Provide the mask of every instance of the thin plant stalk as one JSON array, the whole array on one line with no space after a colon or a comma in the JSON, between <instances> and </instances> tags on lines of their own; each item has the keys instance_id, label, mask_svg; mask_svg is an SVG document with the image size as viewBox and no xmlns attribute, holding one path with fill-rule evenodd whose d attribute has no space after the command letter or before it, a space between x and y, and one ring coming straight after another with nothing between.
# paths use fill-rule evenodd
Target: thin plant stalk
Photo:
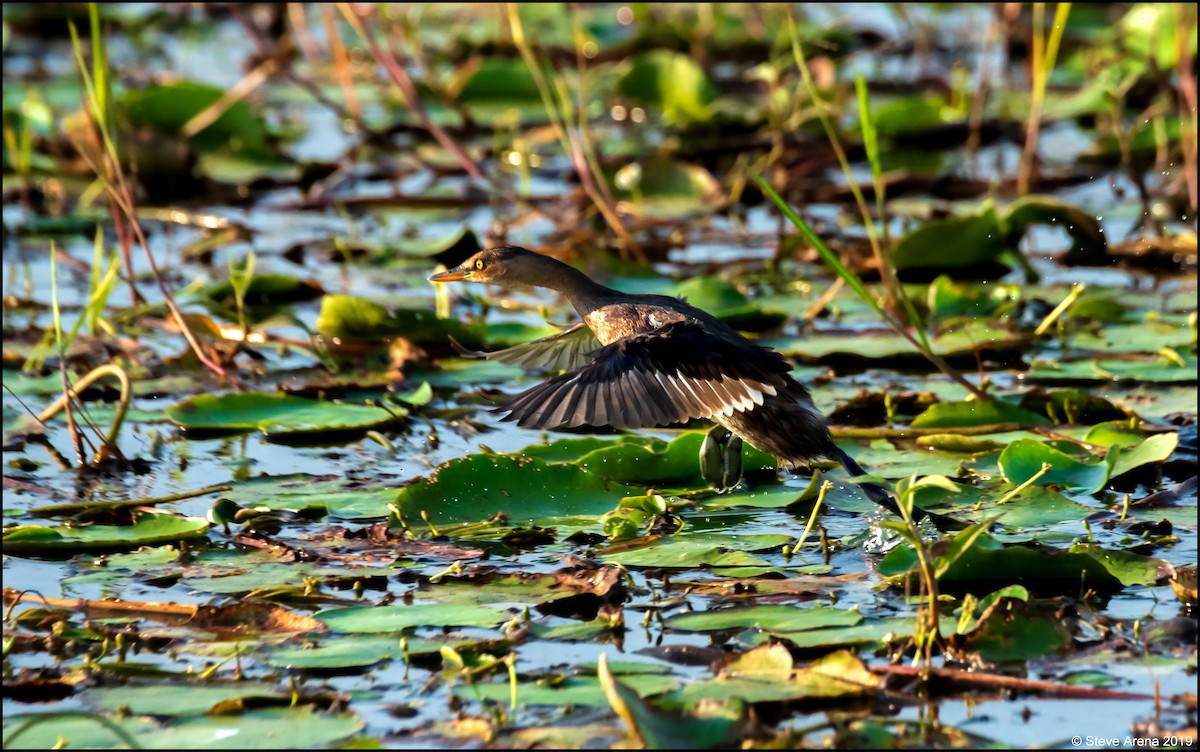
<instances>
[{"instance_id":1,"label":"thin plant stalk","mask_svg":"<svg viewBox=\"0 0 1200 752\"><path fill-rule=\"evenodd\" d=\"M850 162L827 115L801 48L792 14L787 13L787 27L792 41L792 54L821 123L842 169L863 219L863 223L880 271L883 286L892 300L899 301L918 336L914 338L908 328L882 307L836 256L806 225L789 207L785 210L779 194L770 189L757 173L751 173L755 180L814 246L826 261L897 332L941 371L977 398L989 402L991 397L971 383L934 352L918 316L900 283L891 259L884 253L866 202L850 167ZM874 140L875 129L870 126L869 113L865 106L865 85L859 83L859 102L862 108L864 140ZM879 183L883 181L877 147L871 172Z\"/></svg>"},{"instance_id":2,"label":"thin plant stalk","mask_svg":"<svg viewBox=\"0 0 1200 752\"><path fill-rule=\"evenodd\" d=\"M336 5L348 23L366 43L373 57L385 70L423 126L438 143L449 152L467 173L478 180L488 181L481 170L452 137L442 128L432 121L422 103L415 86L408 74L394 56L384 51L363 24L362 19L348 3L340 2Z\"/></svg>"},{"instance_id":3,"label":"thin plant stalk","mask_svg":"<svg viewBox=\"0 0 1200 752\"><path fill-rule=\"evenodd\" d=\"M77 145L78 151L103 184L110 199L110 210L125 259L130 286L134 286L132 269L129 236L124 231L131 230L134 237L145 253L153 276L173 317L191 348L201 363L222 377L226 375L225 369L205 354L186 322L163 278L139 224L133 194L125 179L112 133L106 124L112 122L100 115L109 100L106 95L100 93L100 86L93 83L83 59L82 46L75 26L72 22L69 26L75 58L84 81L92 126L101 147L101 153L93 157L86 145ZM95 69L101 72L103 82L108 84L107 59L102 43L98 46L96 40L102 33L94 3L91 3L93 48L101 50L102 58L93 61ZM138 295L134 289L135 303Z\"/></svg>"},{"instance_id":4,"label":"thin plant stalk","mask_svg":"<svg viewBox=\"0 0 1200 752\"><path fill-rule=\"evenodd\" d=\"M323 3L320 7L320 13L325 29L339 84L342 89L347 108L355 121L361 121L363 117L363 111L361 103L354 89L350 62L343 42L336 26L336 20L331 7Z\"/></svg>"},{"instance_id":5,"label":"thin plant stalk","mask_svg":"<svg viewBox=\"0 0 1200 752\"><path fill-rule=\"evenodd\" d=\"M907 327L884 309L874 297L865 288L859 279L843 265L838 257L757 172L751 171L751 176L767 196L818 252L822 258L893 330L907 341L939 370L967 390L977 399L991 401L991 397L967 380L929 347L925 347L909 332Z\"/></svg>"},{"instance_id":6,"label":"thin plant stalk","mask_svg":"<svg viewBox=\"0 0 1200 752\"><path fill-rule=\"evenodd\" d=\"M525 35L517 4L505 3L505 8L514 43L531 73L537 87L552 128L565 153L571 158L583 189L609 226L618 237L623 247L635 247L632 239L612 207L598 189L597 184L603 182L598 163L594 164L588 160L586 150L579 142L573 130L567 124L570 120L569 114L563 114L569 107L569 97L563 91L557 92L559 97L556 102L555 91L546 80L540 64ZM586 104L581 102L580 119L586 119Z\"/></svg>"},{"instance_id":7,"label":"thin plant stalk","mask_svg":"<svg viewBox=\"0 0 1200 752\"><path fill-rule=\"evenodd\" d=\"M1198 205L1197 145L1197 86L1193 58L1189 53L1189 40L1196 38L1197 22L1196 7L1180 3L1175 6L1176 19L1178 90L1179 109L1181 125L1180 135L1189 205L1194 213Z\"/></svg>"},{"instance_id":8,"label":"thin plant stalk","mask_svg":"<svg viewBox=\"0 0 1200 752\"><path fill-rule=\"evenodd\" d=\"M1044 29L1045 15L1045 3L1034 2L1032 14L1033 29L1032 50L1032 87L1030 111L1026 126L1025 142L1017 178L1017 190L1019 195L1027 195L1033 177L1040 126L1046 88L1050 73L1053 69L1072 3L1063 2L1057 3L1053 25L1047 40Z\"/></svg>"}]
</instances>

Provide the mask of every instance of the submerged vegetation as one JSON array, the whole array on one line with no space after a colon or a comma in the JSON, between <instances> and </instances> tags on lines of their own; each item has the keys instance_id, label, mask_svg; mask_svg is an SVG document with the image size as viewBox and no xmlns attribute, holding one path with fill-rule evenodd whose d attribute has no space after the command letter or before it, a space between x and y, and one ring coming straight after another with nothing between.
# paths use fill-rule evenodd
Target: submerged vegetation
<instances>
[{"instance_id":1,"label":"submerged vegetation","mask_svg":"<svg viewBox=\"0 0 1200 752\"><path fill-rule=\"evenodd\" d=\"M1196 745L1197 196L1196 9L1186 4L891 5L227 4L63 4L4 5L4 747L715 747L1080 746L1072 737ZM895 494L902 516L884 517L834 462L795 476L749 445L733 463L698 422L642 432L582 429L541 434L498 422L490 406L547 374L460 353L514 346L563 331L573 313L553 295L471 286L436 290L425 279L484 247L510 243L555 256L620 290L678 295L787 357L831 420L835 440ZM916 506L962 520L965 529L944 534L913 520Z\"/></svg>"}]
</instances>

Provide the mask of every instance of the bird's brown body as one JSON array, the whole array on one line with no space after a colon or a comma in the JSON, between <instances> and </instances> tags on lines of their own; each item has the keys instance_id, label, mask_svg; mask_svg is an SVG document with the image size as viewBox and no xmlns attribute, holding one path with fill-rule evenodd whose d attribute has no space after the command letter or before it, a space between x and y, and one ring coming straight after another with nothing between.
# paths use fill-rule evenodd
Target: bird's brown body
<instances>
[{"instance_id":1,"label":"bird's brown body","mask_svg":"<svg viewBox=\"0 0 1200 752\"><path fill-rule=\"evenodd\" d=\"M533 286L553 289L567 297L583 322L557 335L496 352L471 354L527 367L542 367L567 371L514 397L502 409L521 426L551 429L586 425L637 428L674 424L698 418L711 419L756 448L776 456L792 467L823 457L837 458L854 476L866 473L833 442L825 417L814 405L809 391L790 375L790 366L778 352L753 343L725 323L680 299L661 295L627 294L602 286L567 264L520 248L504 247L481 251L456 268L430 277L434 282L475 281L517 287ZM895 503L878 485L862 484L873 500L896 513Z\"/></svg>"}]
</instances>

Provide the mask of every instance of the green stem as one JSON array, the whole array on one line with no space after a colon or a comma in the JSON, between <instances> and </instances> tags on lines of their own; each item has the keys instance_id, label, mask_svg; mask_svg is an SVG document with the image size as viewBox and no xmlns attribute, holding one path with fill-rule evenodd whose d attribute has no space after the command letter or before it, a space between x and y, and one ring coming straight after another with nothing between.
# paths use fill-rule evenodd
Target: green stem
<instances>
[{"instance_id":1,"label":"green stem","mask_svg":"<svg viewBox=\"0 0 1200 752\"><path fill-rule=\"evenodd\" d=\"M75 385L67 390L38 416L39 422L44 423L64 408L70 400L76 398L80 392L102 377L109 375L116 377L121 385L121 396L104 444L97 452L92 461L100 462L110 447L115 448L118 433L127 413L131 397L131 385L129 377L123 369L112 363L97 367L77 381Z\"/></svg>"}]
</instances>

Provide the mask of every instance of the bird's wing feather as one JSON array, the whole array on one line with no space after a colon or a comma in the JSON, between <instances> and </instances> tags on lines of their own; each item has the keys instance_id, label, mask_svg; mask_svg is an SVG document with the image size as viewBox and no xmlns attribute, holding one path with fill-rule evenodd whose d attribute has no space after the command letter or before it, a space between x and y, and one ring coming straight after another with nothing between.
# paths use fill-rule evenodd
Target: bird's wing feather
<instances>
[{"instance_id":1,"label":"bird's wing feather","mask_svg":"<svg viewBox=\"0 0 1200 752\"><path fill-rule=\"evenodd\" d=\"M526 427L548 428L608 425L619 428L637 428L683 422L693 418L712 418L752 409L786 386L790 367L780 354L742 340L738 341L709 332L698 321L674 321L652 331L623 338L595 351L591 362L520 393L499 410L508 412L505 418Z\"/></svg>"},{"instance_id":2,"label":"bird's wing feather","mask_svg":"<svg viewBox=\"0 0 1200 752\"><path fill-rule=\"evenodd\" d=\"M528 369L543 368L554 371L570 370L581 366L588 362L590 353L600 347L600 343L588 328L581 322L569 328L553 335L492 352L476 351L464 347L451 337L451 343L462 356L491 360Z\"/></svg>"}]
</instances>

